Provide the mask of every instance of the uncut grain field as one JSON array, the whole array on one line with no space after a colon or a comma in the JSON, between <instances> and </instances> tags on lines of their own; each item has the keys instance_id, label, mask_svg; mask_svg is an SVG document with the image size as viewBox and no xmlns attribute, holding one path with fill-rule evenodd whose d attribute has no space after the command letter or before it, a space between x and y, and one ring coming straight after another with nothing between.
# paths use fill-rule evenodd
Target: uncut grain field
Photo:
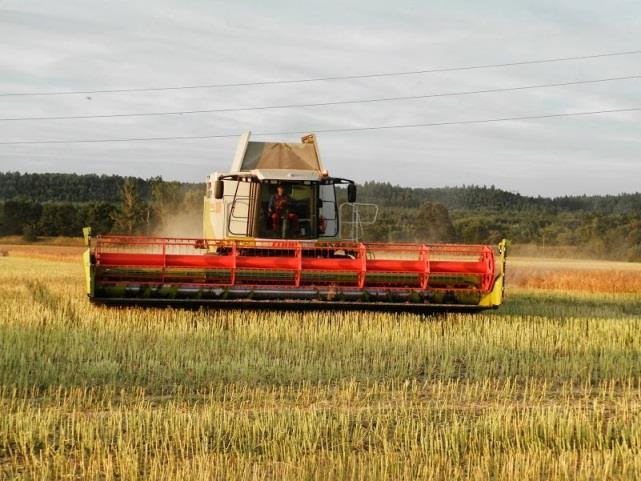
<instances>
[{"instance_id":1,"label":"uncut grain field","mask_svg":"<svg viewBox=\"0 0 641 481\"><path fill-rule=\"evenodd\" d=\"M510 259L508 301L501 310L472 315L454 314L435 316L390 313L242 311L105 308L91 306L83 294L78 248L6 246L0 259L0 479L48 480L53 479L112 480L156 479L223 480L385 479L606 480L641 479L641 265L588 261Z\"/></svg>"}]
</instances>

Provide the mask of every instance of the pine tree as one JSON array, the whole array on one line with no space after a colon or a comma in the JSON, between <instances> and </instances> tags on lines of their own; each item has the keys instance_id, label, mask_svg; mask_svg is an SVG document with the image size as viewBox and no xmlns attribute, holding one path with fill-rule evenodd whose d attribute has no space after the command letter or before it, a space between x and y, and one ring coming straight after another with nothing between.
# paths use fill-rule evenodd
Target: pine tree
<instances>
[{"instance_id":1,"label":"pine tree","mask_svg":"<svg viewBox=\"0 0 641 481\"><path fill-rule=\"evenodd\" d=\"M136 179L132 177L126 177L121 190L121 206L114 216L115 227L116 231L130 235L141 231L148 222L149 213L146 205L142 200L138 192Z\"/></svg>"}]
</instances>

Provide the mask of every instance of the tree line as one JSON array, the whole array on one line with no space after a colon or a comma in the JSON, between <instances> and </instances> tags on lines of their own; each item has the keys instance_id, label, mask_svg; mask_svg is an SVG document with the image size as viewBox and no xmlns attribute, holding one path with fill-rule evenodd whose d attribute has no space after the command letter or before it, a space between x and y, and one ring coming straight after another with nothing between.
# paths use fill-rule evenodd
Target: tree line
<instances>
[{"instance_id":1,"label":"tree line","mask_svg":"<svg viewBox=\"0 0 641 481\"><path fill-rule=\"evenodd\" d=\"M366 182L359 186L359 201L376 203L382 207L416 208L426 202L440 203L450 210L505 210L586 211L606 214L617 213L632 213L641 211L641 193L613 195L569 196L551 198L527 196L490 186L467 186L432 188L409 188L382 182ZM124 177L113 175L45 173L46 174L10 172L0 173L0 200L26 199L41 203L50 202L65 202L78 203L100 201L117 204L121 201ZM146 202L151 201L153 186L157 178L133 178L139 197ZM205 189L204 183L171 182L185 192L196 192L200 195Z\"/></svg>"},{"instance_id":2,"label":"tree line","mask_svg":"<svg viewBox=\"0 0 641 481\"><path fill-rule=\"evenodd\" d=\"M118 196L113 201L99 200L82 201L60 200L40 202L40 193L34 199L24 195L18 196L0 203L0 236L21 235L27 240L34 240L40 236L81 236L83 226L91 226L94 233L144 234L161 233L172 219L178 217L189 217L200 222L202 215L202 193L176 182L167 182L158 177L144 181L131 177L119 179ZM112 176L106 181L110 187Z\"/></svg>"},{"instance_id":3,"label":"tree line","mask_svg":"<svg viewBox=\"0 0 641 481\"><path fill-rule=\"evenodd\" d=\"M119 203L121 198L121 191L125 178L121 176L113 175L50 173L39 174L32 173L6 172L0 174L0 199L7 201L13 199L27 199L38 203L53 202L69 202L73 203L96 202ZM140 178L134 178L138 193L142 199L149 200L151 195L151 186L154 179L145 180Z\"/></svg>"},{"instance_id":4,"label":"tree line","mask_svg":"<svg viewBox=\"0 0 641 481\"><path fill-rule=\"evenodd\" d=\"M575 252L583 255L601 258L631 261L641 261L641 211L618 214L598 212L542 210L504 211L448 210L441 204L427 201L420 208L391 208L381 209L378 221L365 229L365 240L385 242L390 241L423 242L456 242L477 244L496 243L505 237L515 244L535 245L541 247L564 246L573 247Z\"/></svg>"},{"instance_id":5,"label":"tree line","mask_svg":"<svg viewBox=\"0 0 641 481\"><path fill-rule=\"evenodd\" d=\"M614 196L571 196L555 198L531 197L509 192L490 186L472 186L433 188L407 188L379 182L367 182L359 187L358 201L379 204L380 210L379 221L365 229L364 240L376 241L495 243L505 237L518 244L534 244L540 246L573 246L588 255L627 260L641 260L641 194L625 194ZM0 173L0 235L22 235L29 240L39 236L79 235L83 226L90 225L96 233L198 235L202 217L202 198L205 188L204 184L194 183L168 182L159 177L144 179L129 177L67 174L23 174L14 173ZM167 229L178 220L180 227L173 233ZM197 226L189 232L184 231L184 225ZM345 192L339 191L339 198L344 197Z\"/></svg>"},{"instance_id":6,"label":"tree line","mask_svg":"<svg viewBox=\"0 0 641 481\"><path fill-rule=\"evenodd\" d=\"M610 195L597 195L565 196L553 198L527 196L490 186L467 186L432 188L409 188L382 182L365 182L359 189L359 198L364 202L370 202L387 207L414 208L425 202L434 202L442 204L451 210L484 210L497 211L501 210L518 211L574 211L599 212L604 214L641 212L641 193Z\"/></svg>"}]
</instances>

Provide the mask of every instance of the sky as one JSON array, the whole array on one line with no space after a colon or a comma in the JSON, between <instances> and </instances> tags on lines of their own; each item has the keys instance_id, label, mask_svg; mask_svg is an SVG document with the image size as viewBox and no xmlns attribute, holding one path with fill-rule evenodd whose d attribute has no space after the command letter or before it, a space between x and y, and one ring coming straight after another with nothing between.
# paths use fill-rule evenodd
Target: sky
<instances>
[{"instance_id":1,"label":"sky","mask_svg":"<svg viewBox=\"0 0 641 481\"><path fill-rule=\"evenodd\" d=\"M542 64L360 79L202 89L43 96L2 96L11 93L167 87L298 79L419 70L579 56L641 49L641 3L637 1L572 0L500 1L324 1L320 2L165 0L120 1L116 0L0 0L0 118L112 114L234 108L432 94L641 75L641 54ZM330 174L362 182L372 180L416 187L490 185L528 195L554 196L641 191L641 111L592 116L318 134L321 157ZM641 107L641 78L592 84L412 100L315 107L141 117L63 120L0 121L0 142L223 135L251 132L284 132L459 121ZM212 172L229 170L237 139L233 137L194 140L0 145L0 171L103 173L199 182ZM285 134L253 139L297 142L301 135Z\"/></svg>"}]
</instances>

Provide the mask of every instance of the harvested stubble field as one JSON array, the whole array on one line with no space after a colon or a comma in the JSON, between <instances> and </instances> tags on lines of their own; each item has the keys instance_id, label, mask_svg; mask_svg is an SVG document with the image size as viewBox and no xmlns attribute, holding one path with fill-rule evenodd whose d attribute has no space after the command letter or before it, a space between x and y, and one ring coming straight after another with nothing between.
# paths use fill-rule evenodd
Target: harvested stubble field
<instances>
[{"instance_id":1,"label":"harvested stubble field","mask_svg":"<svg viewBox=\"0 0 641 481\"><path fill-rule=\"evenodd\" d=\"M292 479L430 479L441 480L464 479L637 479L641 477L641 269L637 265L513 259L508 302L502 310L478 314L423 317L415 314L322 312L186 311L167 309L109 309L90 306L82 292L82 273L75 251L47 248L34 255L33 248L8 246L8 256L0 257L0 479Z\"/></svg>"}]
</instances>

